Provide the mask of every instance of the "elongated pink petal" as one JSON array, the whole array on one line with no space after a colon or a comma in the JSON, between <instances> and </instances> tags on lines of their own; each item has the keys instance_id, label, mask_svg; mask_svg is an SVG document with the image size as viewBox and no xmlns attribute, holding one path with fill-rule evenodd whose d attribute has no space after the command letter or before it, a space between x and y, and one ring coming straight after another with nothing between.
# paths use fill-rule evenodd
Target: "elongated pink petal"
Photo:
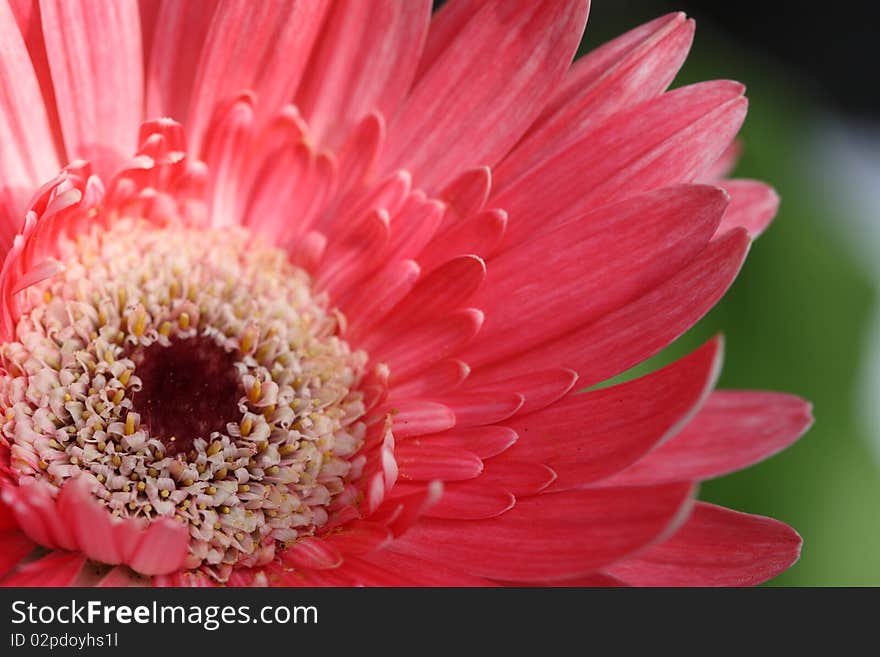
<instances>
[{"instance_id":1,"label":"elongated pink petal","mask_svg":"<svg viewBox=\"0 0 880 657\"><path fill-rule=\"evenodd\" d=\"M484 314L477 309L467 308L450 313L446 318L437 321L429 335L425 335L418 331L413 331L399 336L388 344L376 346L370 350L371 356L377 360L387 363L391 369L395 382L404 380L424 370L430 365L454 355L477 335L483 322Z\"/></svg>"},{"instance_id":2,"label":"elongated pink petal","mask_svg":"<svg viewBox=\"0 0 880 657\"><path fill-rule=\"evenodd\" d=\"M516 413L520 416L537 411L558 401L575 386L578 376L572 369L557 368L499 380L487 385L474 386L484 390L494 390L516 392L524 396L525 400L523 405Z\"/></svg>"},{"instance_id":3,"label":"elongated pink petal","mask_svg":"<svg viewBox=\"0 0 880 657\"><path fill-rule=\"evenodd\" d=\"M281 560L297 568L316 569L322 569L335 568L342 564L343 558L338 549L328 542L316 537L305 537L296 541L289 547L281 552Z\"/></svg>"},{"instance_id":4,"label":"elongated pink petal","mask_svg":"<svg viewBox=\"0 0 880 657\"><path fill-rule=\"evenodd\" d=\"M24 41L19 33L14 16L8 5L4 3L0 8L0 30L4 36L0 42L0 84L5 92L0 98L0 141L4 145L0 152L0 238L0 256L5 256L12 243L13 237L23 222L25 206L34 189L56 174L60 167L52 137L52 133L37 78Z\"/></svg>"},{"instance_id":5,"label":"elongated pink petal","mask_svg":"<svg viewBox=\"0 0 880 657\"><path fill-rule=\"evenodd\" d=\"M481 521L425 519L395 543L395 549L425 559L450 563L473 575L517 582L548 581L586 575L656 540L680 522L689 508L692 489L689 485L672 485L646 488L579 490L519 499L514 507L499 517Z\"/></svg>"},{"instance_id":6,"label":"elongated pink petal","mask_svg":"<svg viewBox=\"0 0 880 657\"><path fill-rule=\"evenodd\" d=\"M729 180L722 183L723 188L730 194L730 204L725 213L718 231L721 234L736 227L742 227L746 229L752 239L756 238L765 230L776 214L779 206L779 198L774 189L767 185L758 181L746 180Z\"/></svg>"},{"instance_id":7,"label":"elongated pink petal","mask_svg":"<svg viewBox=\"0 0 880 657\"><path fill-rule=\"evenodd\" d=\"M353 2L337 2L330 9L319 40L297 95L297 102L317 137L330 147L336 147L356 122L375 108L388 118L394 116L401 101L411 85L427 32L432 4L427 0L396 2L392 0L357 0Z\"/></svg>"},{"instance_id":8,"label":"elongated pink petal","mask_svg":"<svg viewBox=\"0 0 880 657\"><path fill-rule=\"evenodd\" d=\"M514 495L500 486L481 481L479 478L474 480L451 482L445 485L442 498L426 512L426 517L467 520L480 520L497 517L512 508L516 502Z\"/></svg>"},{"instance_id":9,"label":"elongated pink petal","mask_svg":"<svg viewBox=\"0 0 880 657\"><path fill-rule=\"evenodd\" d=\"M413 260L400 260L389 264L386 268L377 273L371 280L364 282L359 290L347 300L340 300L340 306L347 316L352 318L349 327L349 334L355 342L356 336L372 324L381 320L414 288L421 272L419 265Z\"/></svg>"},{"instance_id":10,"label":"elongated pink petal","mask_svg":"<svg viewBox=\"0 0 880 657\"><path fill-rule=\"evenodd\" d=\"M153 520L145 531L131 557L130 562L131 567L138 572L147 575L156 575L167 574L178 570L182 567L187 551L189 539L189 532L187 527L180 522L167 518L161 518Z\"/></svg>"},{"instance_id":11,"label":"elongated pink petal","mask_svg":"<svg viewBox=\"0 0 880 657\"><path fill-rule=\"evenodd\" d=\"M455 359L449 359L435 364L414 377L400 384L395 384L390 391L394 399L410 399L419 397L434 396L456 390L466 379L470 372L469 366L462 361Z\"/></svg>"},{"instance_id":12,"label":"elongated pink petal","mask_svg":"<svg viewBox=\"0 0 880 657\"><path fill-rule=\"evenodd\" d=\"M398 402L392 410L393 415L393 433L398 438L423 434L431 434L446 430L455 425L455 415L447 406L438 403L417 400Z\"/></svg>"},{"instance_id":13,"label":"elongated pink petal","mask_svg":"<svg viewBox=\"0 0 880 657\"><path fill-rule=\"evenodd\" d=\"M138 6L136 0L120 0L116 2L93 0L72 3L61 0L41 0L40 8L46 49L57 101L68 161L80 158L91 161L99 173L106 176L126 157L135 150L139 126L143 117L143 60Z\"/></svg>"},{"instance_id":14,"label":"elongated pink petal","mask_svg":"<svg viewBox=\"0 0 880 657\"><path fill-rule=\"evenodd\" d=\"M807 430L812 422L809 403L797 397L779 393L744 391L716 391L709 398L706 404L681 432L634 464L608 481L608 485L644 485L664 482L708 479L746 467L775 454L791 444Z\"/></svg>"},{"instance_id":15,"label":"elongated pink petal","mask_svg":"<svg viewBox=\"0 0 880 657\"><path fill-rule=\"evenodd\" d=\"M461 429L457 427L449 431L433 435L424 435L419 437L419 443L423 446L429 446L436 449L466 450L475 454L483 459L498 455L503 452L516 442L518 438L517 433L509 427L493 425Z\"/></svg>"},{"instance_id":16,"label":"elongated pink petal","mask_svg":"<svg viewBox=\"0 0 880 657\"><path fill-rule=\"evenodd\" d=\"M395 448L395 458L399 464L401 480L431 481L436 480L451 481L471 479L479 475L483 468L482 460L474 453L461 449L451 449L422 443L417 439L402 442Z\"/></svg>"},{"instance_id":17,"label":"elongated pink petal","mask_svg":"<svg viewBox=\"0 0 880 657\"><path fill-rule=\"evenodd\" d=\"M437 235L427 246L419 259L425 269L430 271L440 264L465 253L472 254L485 258L493 254L497 246L501 241L507 226L507 214L502 210L494 209L481 212L456 224L448 230Z\"/></svg>"},{"instance_id":18,"label":"elongated pink petal","mask_svg":"<svg viewBox=\"0 0 880 657\"><path fill-rule=\"evenodd\" d=\"M745 230L737 229L713 241L692 263L651 291L594 323L534 349L507 359L494 368L477 370L470 376L476 386L503 374L509 376L520 375L552 365L564 364L579 372L579 385L590 386L620 373L655 354L691 327L719 300L735 278L745 258L750 242Z\"/></svg>"},{"instance_id":19,"label":"elongated pink petal","mask_svg":"<svg viewBox=\"0 0 880 657\"><path fill-rule=\"evenodd\" d=\"M470 392L447 395L442 398L443 403L455 413L456 419L456 427L463 428L494 424L506 420L518 412L523 406L525 399L523 395L514 392L474 391Z\"/></svg>"},{"instance_id":20,"label":"elongated pink petal","mask_svg":"<svg viewBox=\"0 0 880 657\"><path fill-rule=\"evenodd\" d=\"M475 587L492 586L493 584L486 580L468 575L456 568L454 564L425 561L399 552L392 549L378 551L365 559L370 563L383 568L386 572L405 573L411 578L411 586L458 586Z\"/></svg>"},{"instance_id":21,"label":"elongated pink petal","mask_svg":"<svg viewBox=\"0 0 880 657\"><path fill-rule=\"evenodd\" d=\"M450 215L447 219L452 223L470 216L480 211L488 198L491 187L491 170L486 165L465 171L457 177L440 193L440 197L447 203Z\"/></svg>"},{"instance_id":22,"label":"elongated pink petal","mask_svg":"<svg viewBox=\"0 0 880 657\"><path fill-rule=\"evenodd\" d=\"M653 189L694 180L728 146L743 120L746 108L742 84L720 81L699 84L674 90L612 117L571 144L562 149L516 180L499 181L496 174L490 205L504 208L508 213L510 222L501 248L509 248L542 232L546 232L592 208Z\"/></svg>"},{"instance_id":23,"label":"elongated pink petal","mask_svg":"<svg viewBox=\"0 0 880 657\"><path fill-rule=\"evenodd\" d=\"M633 586L752 586L765 582L790 567L799 557L802 540L795 531L783 523L769 518L741 513L699 501L687 522L675 535L634 558L621 561L608 568L610 574Z\"/></svg>"},{"instance_id":24,"label":"elongated pink petal","mask_svg":"<svg viewBox=\"0 0 880 657\"><path fill-rule=\"evenodd\" d=\"M477 483L484 485L496 486L516 496L534 495L548 488L557 478L555 471L546 465L534 462L513 460L502 456L502 458L490 459L484 462L484 470Z\"/></svg>"},{"instance_id":25,"label":"elongated pink petal","mask_svg":"<svg viewBox=\"0 0 880 657\"><path fill-rule=\"evenodd\" d=\"M421 186L430 191L439 190L463 169L487 164L491 167L512 146L538 114L545 100L544 95L560 81L576 50L587 16L589 0L550 0L546 1L494 0L478 4L464 0L461 4L476 8L466 22L432 59L430 66L420 74L412 90L389 129L389 140L385 160L387 170L404 167L414 172ZM434 22L443 31L444 15L457 13L455 0L440 10ZM492 130L482 129L486 125L494 126Z\"/></svg>"},{"instance_id":26,"label":"elongated pink petal","mask_svg":"<svg viewBox=\"0 0 880 657\"><path fill-rule=\"evenodd\" d=\"M591 392L570 395L565 399L536 413L509 420L508 424L521 438L498 459L543 462L559 475L550 490L562 490L587 484L622 470L681 429L697 411L710 392L720 372L722 352L721 342L717 338L687 357L651 374L629 382Z\"/></svg>"},{"instance_id":27,"label":"elongated pink petal","mask_svg":"<svg viewBox=\"0 0 880 657\"><path fill-rule=\"evenodd\" d=\"M9 587L65 587L74 585L85 565L86 561L85 557L80 554L56 551L38 560L25 565L0 581L0 586Z\"/></svg>"},{"instance_id":28,"label":"elongated pink petal","mask_svg":"<svg viewBox=\"0 0 880 657\"><path fill-rule=\"evenodd\" d=\"M161 2L157 16L151 46L148 50L145 43L145 52L149 54L146 78L146 113L148 118L167 116L184 123L189 118L189 108L194 98L191 92L194 83L206 37L218 5L217 0L189 0L185 2Z\"/></svg>"},{"instance_id":29,"label":"elongated pink petal","mask_svg":"<svg viewBox=\"0 0 880 657\"><path fill-rule=\"evenodd\" d=\"M0 532L0 578L14 568L22 559L33 551L36 546L24 533L18 530L5 530Z\"/></svg>"},{"instance_id":30,"label":"elongated pink petal","mask_svg":"<svg viewBox=\"0 0 880 657\"><path fill-rule=\"evenodd\" d=\"M248 0L226 0L218 4L203 44L196 74L190 90L192 101L186 123L192 138L194 150L198 152L206 125L218 104L222 104L243 90L253 91L260 100L259 111L268 117L292 98L304 72L328 4L319 0L279 0L269 3L255 3Z\"/></svg>"},{"instance_id":31,"label":"elongated pink petal","mask_svg":"<svg viewBox=\"0 0 880 657\"><path fill-rule=\"evenodd\" d=\"M462 255L446 262L421 279L406 298L395 308L391 316L377 330L387 331L390 335L398 334L401 330L427 321L440 319L450 312L465 305L484 281L486 276L486 265L482 259L474 255Z\"/></svg>"},{"instance_id":32,"label":"elongated pink petal","mask_svg":"<svg viewBox=\"0 0 880 657\"><path fill-rule=\"evenodd\" d=\"M324 540L331 545L342 554L366 554L381 548L391 540L392 534L384 524L366 521L354 521L347 524L339 531L329 533Z\"/></svg>"},{"instance_id":33,"label":"elongated pink petal","mask_svg":"<svg viewBox=\"0 0 880 657\"><path fill-rule=\"evenodd\" d=\"M599 73L588 55L577 62L567 76L566 83L560 94L561 98L550 98L551 111L545 110L523 139L496 171L500 180L514 179L564 146L577 140L580 135L617 112L656 96L667 88L684 61L693 39L694 23L682 14L673 14L656 23L656 27L609 62L603 62L605 69Z\"/></svg>"},{"instance_id":34,"label":"elongated pink petal","mask_svg":"<svg viewBox=\"0 0 880 657\"><path fill-rule=\"evenodd\" d=\"M703 186L681 186L650 192L615 205L601 208L560 229L493 259L485 284L473 299L476 306L486 309L486 322L473 344L462 353L462 358L473 366L491 362L564 334L619 308L655 287L689 263L704 247L716 229L727 203L726 193L716 188Z\"/></svg>"}]
</instances>

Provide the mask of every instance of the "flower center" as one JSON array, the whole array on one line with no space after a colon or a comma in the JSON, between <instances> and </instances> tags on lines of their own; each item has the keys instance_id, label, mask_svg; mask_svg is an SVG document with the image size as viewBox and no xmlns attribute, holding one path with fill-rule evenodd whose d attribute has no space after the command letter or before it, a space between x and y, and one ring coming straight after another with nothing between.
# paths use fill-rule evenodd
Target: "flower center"
<instances>
[{"instance_id":1,"label":"flower center","mask_svg":"<svg viewBox=\"0 0 880 657\"><path fill-rule=\"evenodd\" d=\"M134 408L141 414L141 422L151 434L161 441L168 455L185 454L193 448L194 440L216 433L223 433L228 422L235 421L242 392L235 367L235 353L225 351L209 338L195 337L187 340L174 341L168 346L155 343L145 348L138 348L132 355L136 373L141 381L141 390L133 395Z\"/></svg>"},{"instance_id":2,"label":"flower center","mask_svg":"<svg viewBox=\"0 0 880 657\"><path fill-rule=\"evenodd\" d=\"M338 335L338 318L320 297L313 297L307 274L291 265L282 251L255 242L244 229L207 230L181 227L157 227L140 220L121 219L109 233L97 229L62 246L63 273L26 291L15 340L0 347L7 373L1 395L6 419L0 432L12 446L11 467L21 477L37 477L57 486L83 470L98 480L97 498L116 515L141 518L175 517L191 528L189 568L202 567L222 581L235 565L255 565L272 559L276 546L313 533L328 520L328 509L353 473L351 458L364 442L363 401L358 389L367 355L352 351Z\"/></svg>"}]
</instances>

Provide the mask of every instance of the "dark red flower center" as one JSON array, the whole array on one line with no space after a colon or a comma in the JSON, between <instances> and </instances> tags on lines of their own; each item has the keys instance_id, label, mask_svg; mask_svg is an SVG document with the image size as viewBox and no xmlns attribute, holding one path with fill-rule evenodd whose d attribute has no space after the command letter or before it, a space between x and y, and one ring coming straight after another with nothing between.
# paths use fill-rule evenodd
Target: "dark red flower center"
<instances>
[{"instance_id":1,"label":"dark red flower center","mask_svg":"<svg viewBox=\"0 0 880 657\"><path fill-rule=\"evenodd\" d=\"M211 432L225 433L227 423L236 421L241 414L237 407L243 393L235 366L237 356L235 352L228 352L209 337L198 337L173 341L169 347L156 343L139 349L131 356L136 368L135 372L142 382L142 389L133 395L134 406L152 436L158 439L166 446L168 454L188 453L197 437L210 441Z\"/></svg>"}]
</instances>

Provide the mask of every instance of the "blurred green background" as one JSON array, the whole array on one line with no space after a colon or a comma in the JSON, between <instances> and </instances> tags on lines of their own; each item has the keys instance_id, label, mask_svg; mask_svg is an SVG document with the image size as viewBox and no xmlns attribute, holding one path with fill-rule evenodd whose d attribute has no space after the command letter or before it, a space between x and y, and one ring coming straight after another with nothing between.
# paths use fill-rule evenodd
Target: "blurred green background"
<instances>
[{"instance_id":1,"label":"blurred green background","mask_svg":"<svg viewBox=\"0 0 880 657\"><path fill-rule=\"evenodd\" d=\"M823 98L821 82L804 78L796 56L786 59L781 48L772 52L713 18L701 19L701 3L631 2L595 0L582 49L586 51L640 23L674 9L684 8L697 19L696 39L691 55L674 86L706 79L731 78L746 83L751 107L741 136L745 151L734 176L760 179L774 184L783 201L775 223L753 246L743 271L723 301L692 331L639 371L650 370L692 349L719 331L726 335L726 357L720 387L771 389L795 393L813 401L816 422L810 432L790 449L750 469L703 484L701 498L733 508L778 518L794 526L805 539L801 560L770 585L856 586L880 584L880 468L858 406L863 356L877 295L874 280L856 261L841 232L847 224L834 201L817 179L822 170L812 153L810 137L829 113L836 112L833 89ZM822 44L803 34L779 34L809 50ZM759 12L751 20L764 20Z\"/></svg>"}]
</instances>

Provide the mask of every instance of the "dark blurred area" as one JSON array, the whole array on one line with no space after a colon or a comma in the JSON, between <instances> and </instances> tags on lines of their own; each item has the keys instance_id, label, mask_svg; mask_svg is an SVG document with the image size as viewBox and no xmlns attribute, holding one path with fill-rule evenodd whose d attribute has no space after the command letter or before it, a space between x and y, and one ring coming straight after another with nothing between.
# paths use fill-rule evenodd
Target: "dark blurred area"
<instances>
[{"instance_id":1,"label":"dark blurred area","mask_svg":"<svg viewBox=\"0 0 880 657\"><path fill-rule=\"evenodd\" d=\"M684 11L698 22L697 40L702 41L721 39L730 47L739 46L765 58L769 64L784 68L804 89L804 93L825 105L827 109L867 119L877 120L880 107L880 86L877 82L876 68L880 53L878 46L878 4L874 2L839 1L832 3L820 3L747 0L732 2L712 0L593 0L585 42L587 50L614 36L612 29L625 25L634 26L671 11Z\"/></svg>"}]
</instances>

